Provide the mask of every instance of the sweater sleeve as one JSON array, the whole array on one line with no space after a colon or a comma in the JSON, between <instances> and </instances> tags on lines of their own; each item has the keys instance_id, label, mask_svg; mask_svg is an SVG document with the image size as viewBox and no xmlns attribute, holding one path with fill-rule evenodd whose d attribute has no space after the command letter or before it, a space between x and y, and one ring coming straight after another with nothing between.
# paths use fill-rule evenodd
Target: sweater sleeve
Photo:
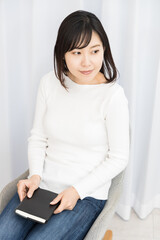
<instances>
[{"instance_id":1,"label":"sweater sleeve","mask_svg":"<svg viewBox=\"0 0 160 240\"><path fill-rule=\"evenodd\" d=\"M28 154L29 172L29 176L28 178L35 174L40 175L38 176L42 177L43 166L44 162L46 149L47 145L47 138L44 132L43 123L46 110L46 102L47 98L46 94L45 85L46 79L43 77L40 82L38 89L34 119L33 123L33 127L31 130L31 134L29 138L28 139Z\"/></svg>"},{"instance_id":2,"label":"sweater sleeve","mask_svg":"<svg viewBox=\"0 0 160 240\"><path fill-rule=\"evenodd\" d=\"M73 185L79 194L81 199L82 199L88 196L88 194L94 191L112 179L116 176L122 171L124 170L127 165L129 156L129 119L128 102L126 98L124 93L123 88L119 88L117 92L113 95L110 101L106 107L104 103L104 117L108 139L108 150L106 158L95 168L85 177L79 182Z\"/></svg>"}]
</instances>

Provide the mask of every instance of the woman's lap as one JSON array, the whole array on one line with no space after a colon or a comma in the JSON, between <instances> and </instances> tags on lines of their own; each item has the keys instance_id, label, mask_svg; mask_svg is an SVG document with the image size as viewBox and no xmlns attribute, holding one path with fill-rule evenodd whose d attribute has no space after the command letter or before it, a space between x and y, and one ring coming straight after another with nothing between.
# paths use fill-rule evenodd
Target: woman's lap
<instances>
[{"instance_id":1,"label":"woman's lap","mask_svg":"<svg viewBox=\"0 0 160 240\"><path fill-rule=\"evenodd\" d=\"M17 193L12 199L6 208L0 216L0 239L14 239L39 240L43 239L48 240L71 240L69 239L78 240L82 240L103 208L106 201L99 200L89 197L82 200L78 200L78 201L75 207L72 211L68 210L64 210L64 211L58 214L52 215L49 221L45 224L35 223L34 221L23 218L17 215L14 211L16 207L17 207L19 203L19 198ZM1 236L4 231L7 237L6 238Z\"/></svg>"},{"instance_id":2,"label":"woman's lap","mask_svg":"<svg viewBox=\"0 0 160 240\"><path fill-rule=\"evenodd\" d=\"M42 239L51 240L51 239L56 240L71 240L69 239L78 240L82 240L97 217L103 208L104 206L104 201L98 200L89 197L82 200L78 200L78 201L75 207L72 211L68 210L64 210L62 213L54 215L50 219L47 224L41 225L40 224L36 225L26 238L26 240L38 240Z\"/></svg>"},{"instance_id":3,"label":"woman's lap","mask_svg":"<svg viewBox=\"0 0 160 240\"><path fill-rule=\"evenodd\" d=\"M19 204L20 202L18 194L16 193L10 201L0 216L0 239L3 240L17 239L18 240L24 239L24 238L28 232L35 224L32 220L26 219L19 216L15 213L15 209Z\"/></svg>"}]
</instances>

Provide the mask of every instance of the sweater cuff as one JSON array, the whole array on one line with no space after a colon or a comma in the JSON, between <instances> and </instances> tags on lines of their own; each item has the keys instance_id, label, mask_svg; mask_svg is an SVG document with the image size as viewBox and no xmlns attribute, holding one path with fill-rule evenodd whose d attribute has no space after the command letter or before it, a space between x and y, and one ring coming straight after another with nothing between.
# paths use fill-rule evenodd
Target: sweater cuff
<instances>
[{"instance_id":1,"label":"sweater cuff","mask_svg":"<svg viewBox=\"0 0 160 240\"><path fill-rule=\"evenodd\" d=\"M31 176L35 175L39 175L42 180L42 171L34 170L36 171L31 171L29 170L28 180Z\"/></svg>"},{"instance_id":2,"label":"sweater cuff","mask_svg":"<svg viewBox=\"0 0 160 240\"><path fill-rule=\"evenodd\" d=\"M77 191L80 196L81 201L82 200L86 197L90 196L90 194L92 194L95 189L93 185L93 184L95 181L95 176L94 174L89 176L88 176L84 178L79 182L75 184L72 185Z\"/></svg>"}]
</instances>

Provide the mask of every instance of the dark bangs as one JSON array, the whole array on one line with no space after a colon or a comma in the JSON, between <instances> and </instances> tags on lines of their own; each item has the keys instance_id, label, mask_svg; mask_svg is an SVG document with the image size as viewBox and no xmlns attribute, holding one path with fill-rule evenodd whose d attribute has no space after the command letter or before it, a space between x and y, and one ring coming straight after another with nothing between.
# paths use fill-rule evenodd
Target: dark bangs
<instances>
[{"instance_id":1,"label":"dark bangs","mask_svg":"<svg viewBox=\"0 0 160 240\"><path fill-rule=\"evenodd\" d=\"M74 27L68 36L68 41L66 41L65 48L65 53L74 49L81 49L87 47L91 40L92 35L92 31L91 26L83 21L82 22L78 22Z\"/></svg>"}]
</instances>

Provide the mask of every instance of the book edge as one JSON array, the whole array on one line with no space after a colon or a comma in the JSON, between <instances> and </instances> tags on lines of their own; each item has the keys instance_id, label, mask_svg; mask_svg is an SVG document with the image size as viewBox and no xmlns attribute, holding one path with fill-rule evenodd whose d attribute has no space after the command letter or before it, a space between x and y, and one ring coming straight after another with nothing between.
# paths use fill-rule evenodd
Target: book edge
<instances>
[{"instance_id":1,"label":"book edge","mask_svg":"<svg viewBox=\"0 0 160 240\"><path fill-rule=\"evenodd\" d=\"M15 212L20 215L26 218L31 218L29 219L35 220L42 223L45 223L47 221L45 219L32 215L23 211L17 209Z\"/></svg>"}]
</instances>

